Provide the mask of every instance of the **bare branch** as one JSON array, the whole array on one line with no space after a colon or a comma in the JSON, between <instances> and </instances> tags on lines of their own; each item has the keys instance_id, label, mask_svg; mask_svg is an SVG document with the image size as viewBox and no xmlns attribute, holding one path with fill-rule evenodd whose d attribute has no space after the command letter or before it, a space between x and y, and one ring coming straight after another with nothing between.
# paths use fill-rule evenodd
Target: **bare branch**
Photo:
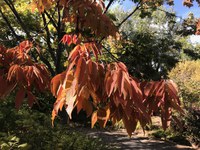
<instances>
[{"instance_id":1,"label":"bare branch","mask_svg":"<svg viewBox=\"0 0 200 150\"><path fill-rule=\"evenodd\" d=\"M58 28L56 23L53 17L56 11L53 12L52 16L45 10L44 12L47 17L48 17L53 26L57 29ZM48 23L49 25L49 22Z\"/></svg>"},{"instance_id":2,"label":"bare branch","mask_svg":"<svg viewBox=\"0 0 200 150\"><path fill-rule=\"evenodd\" d=\"M11 25L9 21L2 11L0 7L0 12L2 16L2 17L5 21L12 33L17 40L18 41L22 40L21 39L20 36L17 35L14 29Z\"/></svg>"},{"instance_id":3,"label":"bare branch","mask_svg":"<svg viewBox=\"0 0 200 150\"><path fill-rule=\"evenodd\" d=\"M110 0L104 12L104 14L107 12L111 5L114 1L115 0Z\"/></svg>"},{"instance_id":4,"label":"bare branch","mask_svg":"<svg viewBox=\"0 0 200 150\"><path fill-rule=\"evenodd\" d=\"M13 4L11 1L12 0L4 0L5 2L9 7L15 16L19 24L24 31L28 37L28 38L32 38L31 37L27 29L26 28L25 24L23 22L20 17Z\"/></svg>"},{"instance_id":5,"label":"bare branch","mask_svg":"<svg viewBox=\"0 0 200 150\"><path fill-rule=\"evenodd\" d=\"M103 45L102 46L109 54L112 58L114 60L118 62L121 61L116 57Z\"/></svg>"},{"instance_id":6,"label":"bare branch","mask_svg":"<svg viewBox=\"0 0 200 150\"><path fill-rule=\"evenodd\" d=\"M47 45L49 50L49 52L55 64L56 60L56 58L53 52L53 50L51 46L51 44L50 37L51 39L49 30L45 16L45 14L42 14L43 22L45 29L47 37L46 36L47 41Z\"/></svg>"},{"instance_id":7,"label":"bare branch","mask_svg":"<svg viewBox=\"0 0 200 150\"><path fill-rule=\"evenodd\" d=\"M125 18L124 17L124 21L123 19L121 23L119 23L118 27L122 27L120 26L129 19L136 11L140 8L141 0L140 0L134 10Z\"/></svg>"},{"instance_id":8,"label":"bare branch","mask_svg":"<svg viewBox=\"0 0 200 150\"><path fill-rule=\"evenodd\" d=\"M56 75L55 74L55 72L52 67L48 60L41 55L39 55L40 58L42 62L44 62L47 66L49 70L50 71L52 76Z\"/></svg>"},{"instance_id":9,"label":"bare branch","mask_svg":"<svg viewBox=\"0 0 200 150\"><path fill-rule=\"evenodd\" d=\"M62 50L62 46L60 42L60 41L62 37L61 32L61 10L59 6L59 0L57 3L57 7L58 19L57 26L58 26L57 30L58 40L58 46L56 52L56 73L60 73L61 71L61 65L60 67L61 57L62 52L61 48Z\"/></svg>"}]
</instances>

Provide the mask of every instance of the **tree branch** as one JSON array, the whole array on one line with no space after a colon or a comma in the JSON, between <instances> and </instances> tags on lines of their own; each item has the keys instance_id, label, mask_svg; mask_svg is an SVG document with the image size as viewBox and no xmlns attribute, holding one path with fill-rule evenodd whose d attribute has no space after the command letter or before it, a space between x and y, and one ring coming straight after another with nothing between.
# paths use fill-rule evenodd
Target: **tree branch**
<instances>
[{"instance_id":1,"label":"tree branch","mask_svg":"<svg viewBox=\"0 0 200 150\"><path fill-rule=\"evenodd\" d=\"M31 37L27 29L26 28L26 27L22 21L20 17L13 4L11 1L12 0L4 0L5 2L9 7L15 16L19 24L24 31L28 37L28 38L32 38Z\"/></svg>"},{"instance_id":2,"label":"tree branch","mask_svg":"<svg viewBox=\"0 0 200 150\"><path fill-rule=\"evenodd\" d=\"M53 52L53 50L51 46L50 35L49 29L47 23L45 16L45 14L42 14L43 22L47 36L46 35L48 50L49 48L49 52L51 56L53 61L54 61L54 65L56 61L56 58Z\"/></svg>"},{"instance_id":3,"label":"tree branch","mask_svg":"<svg viewBox=\"0 0 200 150\"><path fill-rule=\"evenodd\" d=\"M53 15L54 15L56 11L53 12L52 16L49 15L51 14L47 14L49 13L45 10L44 12L45 14L49 19L53 26L57 29L58 28L57 23L56 25L54 18L53 20Z\"/></svg>"},{"instance_id":4,"label":"tree branch","mask_svg":"<svg viewBox=\"0 0 200 150\"><path fill-rule=\"evenodd\" d=\"M134 10L125 18L124 17L124 21L123 19L121 23L119 23L118 28L120 28L122 24L128 20L130 16L131 17L140 7L140 5L142 1L140 0Z\"/></svg>"},{"instance_id":5,"label":"tree branch","mask_svg":"<svg viewBox=\"0 0 200 150\"><path fill-rule=\"evenodd\" d=\"M116 57L103 45L102 46L109 54L112 58L114 60L118 62L121 61Z\"/></svg>"},{"instance_id":6,"label":"tree branch","mask_svg":"<svg viewBox=\"0 0 200 150\"><path fill-rule=\"evenodd\" d=\"M110 0L104 12L103 11L104 15L108 10L111 5L114 1L115 0Z\"/></svg>"},{"instance_id":7,"label":"tree branch","mask_svg":"<svg viewBox=\"0 0 200 150\"><path fill-rule=\"evenodd\" d=\"M48 60L41 55L39 53L39 56L42 62L44 62L47 66L52 76L55 76L55 72L52 67Z\"/></svg>"},{"instance_id":8,"label":"tree branch","mask_svg":"<svg viewBox=\"0 0 200 150\"><path fill-rule=\"evenodd\" d=\"M56 53L56 73L60 73L61 71L61 65L60 67L61 63L60 65L61 59L61 55L62 53L61 48L62 50L62 46L60 42L60 41L62 37L61 32L61 14L59 6L59 0L57 3L57 8L58 18L57 27L58 25L57 29L58 41L58 45Z\"/></svg>"},{"instance_id":9,"label":"tree branch","mask_svg":"<svg viewBox=\"0 0 200 150\"><path fill-rule=\"evenodd\" d=\"M18 41L22 40L21 39L20 36L17 35L14 29L11 25L9 21L2 11L0 7L0 12L2 16L2 17L5 21L12 33L17 40Z\"/></svg>"}]
</instances>

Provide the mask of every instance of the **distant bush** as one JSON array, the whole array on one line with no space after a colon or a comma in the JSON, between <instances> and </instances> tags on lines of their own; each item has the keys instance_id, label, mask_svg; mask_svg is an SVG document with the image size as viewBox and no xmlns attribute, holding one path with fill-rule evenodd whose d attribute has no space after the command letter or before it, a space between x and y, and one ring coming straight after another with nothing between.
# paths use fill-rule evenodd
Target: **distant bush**
<instances>
[{"instance_id":1,"label":"distant bush","mask_svg":"<svg viewBox=\"0 0 200 150\"><path fill-rule=\"evenodd\" d=\"M187 61L178 63L175 68L170 71L169 73L169 77L177 83L180 90L180 93L182 98L185 105L196 104L194 105L198 104L200 107L200 60L195 60L197 61Z\"/></svg>"}]
</instances>

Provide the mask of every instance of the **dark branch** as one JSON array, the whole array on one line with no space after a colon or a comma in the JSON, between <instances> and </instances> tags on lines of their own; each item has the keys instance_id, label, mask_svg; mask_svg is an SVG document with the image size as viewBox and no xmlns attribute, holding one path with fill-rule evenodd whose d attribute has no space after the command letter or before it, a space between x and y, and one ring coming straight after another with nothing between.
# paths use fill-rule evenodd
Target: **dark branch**
<instances>
[{"instance_id":1,"label":"dark branch","mask_svg":"<svg viewBox=\"0 0 200 150\"><path fill-rule=\"evenodd\" d=\"M115 0L110 0L104 12L104 14L107 12L111 5L114 1Z\"/></svg>"},{"instance_id":2,"label":"dark branch","mask_svg":"<svg viewBox=\"0 0 200 150\"><path fill-rule=\"evenodd\" d=\"M9 21L2 11L0 7L0 12L2 16L2 17L5 21L12 33L17 40L18 41L22 40L21 39L20 36L17 35L14 29L11 25Z\"/></svg>"},{"instance_id":3,"label":"dark branch","mask_svg":"<svg viewBox=\"0 0 200 150\"><path fill-rule=\"evenodd\" d=\"M51 46L51 43L50 38L51 38L49 29L47 23L45 16L45 14L42 14L43 22L45 29L47 37L46 36L47 41L47 45L49 50L50 56L51 54L52 59L54 62L55 63L56 62L56 58L53 52L53 50Z\"/></svg>"},{"instance_id":4,"label":"dark branch","mask_svg":"<svg viewBox=\"0 0 200 150\"><path fill-rule=\"evenodd\" d=\"M53 26L57 29L58 28L56 23L53 17L56 11L53 12L52 16L49 14L48 13L46 10L44 12L45 14L49 19ZM48 24L49 24L49 23L48 22Z\"/></svg>"},{"instance_id":5,"label":"dark branch","mask_svg":"<svg viewBox=\"0 0 200 150\"><path fill-rule=\"evenodd\" d=\"M60 73L61 71L61 65L60 67L61 58L62 50L61 52L62 46L60 42L61 38L62 38L61 31L61 11L59 5L59 0L57 3L57 8L58 18L57 27L58 25L57 31L58 39L57 43L58 41L58 46L56 52L56 73Z\"/></svg>"},{"instance_id":6,"label":"dark branch","mask_svg":"<svg viewBox=\"0 0 200 150\"><path fill-rule=\"evenodd\" d=\"M124 17L124 21L123 19L121 23L119 23L118 27L122 27L120 26L129 19L140 7L141 1L139 1L137 5L133 11L125 18Z\"/></svg>"},{"instance_id":7,"label":"dark branch","mask_svg":"<svg viewBox=\"0 0 200 150\"><path fill-rule=\"evenodd\" d=\"M114 60L118 62L121 61L116 57L103 45L102 46L109 54L112 58Z\"/></svg>"},{"instance_id":8,"label":"dark branch","mask_svg":"<svg viewBox=\"0 0 200 150\"><path fill-rule=\"evenodd\" d=\"M13 4L11 1L12 0L4 0L5 2L9 7L15 16L19 24L24 31L28 37L28 38L32 38L31 37L27 29L26 28L25 24L23 22L20 17Z\"/></svg>"},{"instance_id":9,"label":"dark branch","mask_svg":"<svg viewBox=\"0 0 200 150\"><path fill-rule=\"evenodd\" d=\"M55 74L55 72L52 67L48 60L41 55L39 55L40 58L42 62L44 62L47 66L52 76L56 75Z\"/></svg>"}]
</instances>

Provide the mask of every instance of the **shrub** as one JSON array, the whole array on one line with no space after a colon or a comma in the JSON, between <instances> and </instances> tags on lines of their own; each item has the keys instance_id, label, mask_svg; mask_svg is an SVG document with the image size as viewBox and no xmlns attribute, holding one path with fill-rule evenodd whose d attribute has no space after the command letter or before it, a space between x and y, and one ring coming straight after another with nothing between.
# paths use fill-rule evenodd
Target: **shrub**
<instances>
[{"instance_id":1,"label":"shrub","mask_svg":"<svg viewBox=\"0 0 200 150\"><path fill-rule=\"evenodd\" d=\"M186 139L192 144L197 145L199 148L200 144L199 145L200 141L200 109L192 107L188 108L187 107L185 112L186 112L184 116L179 116L180 119L181 117L181 124L183 125L181 129L177 124L177 123L172 120L172 126L171 126L174 133L180 135Z\"/></svg>"},{"instance_id":2,"label":"shrub","mask_svg":"<svg viewBox=\"0 0 200 150\"><path fill-rule=\"evenodd\" d=\"M91 150L96 149L109 149L108 144L104 145L100 139L95 138L91 138L78 132L72 127L60 125L56 122L56 126L52 128L50 116L50 111L47 116L46 114L37 110L30 109L25 105L18 111L16 110L11 102L9 100L0 103L0 122L1 126L0 139L0 149L38 149L36 150L45 149L74 149L78 150L91 149Z\"/></svg>"},{"instance_id":3,"label":"shrub","mask_svg":"<svg viewBox=\"0 0 200 150\"><path fill-rule=\"evenodd\" d=\"M187 61L178 63L175 68L170 71L169 73L169 77L177 83L180 90L180 93L182 98L185 105L196 104L200 105L200 66L200 60L195 60L197 61Z\"/></svg>"},{"instance_id":4,"label":"shrub","mask_svg":"<svg viewBox=\"0 0 200 150\"><path fill-rule=\"evenodd\" d=\"M165 131L162 129L158 129L154 131L151 135L153 137L165 140L167 140L175 142L175 143L184 145L191 146L190 142L189 142L185 136L180 132L175 131L172 129L168 129Z\"/></svg>"},{"instance_id":5,"label":"shrub","mask_svg":"<svg viewBox=\"0 0 200 150\"><path fill-rule=\"evenodd\" d=\"M185 123L183 132L185 136L186 137L188 138L190 142L195 144L199 146L200 146L200 109L193 108L189 108L191 109L188 109L187 113L184 119L184 123Z\"/></svg>"}]
</instances>

